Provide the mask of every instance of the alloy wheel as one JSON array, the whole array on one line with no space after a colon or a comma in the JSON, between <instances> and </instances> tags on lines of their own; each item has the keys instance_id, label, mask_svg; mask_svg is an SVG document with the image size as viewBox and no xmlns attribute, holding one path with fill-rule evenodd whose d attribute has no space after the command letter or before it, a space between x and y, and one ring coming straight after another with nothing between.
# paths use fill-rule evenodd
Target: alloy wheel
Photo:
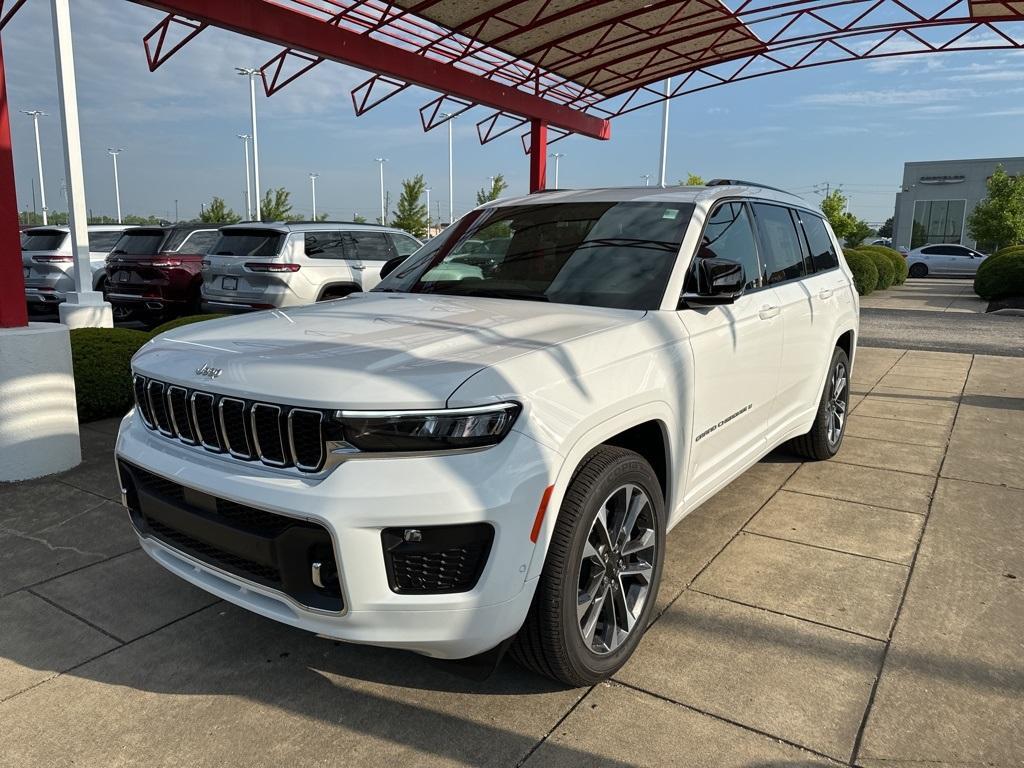
<instances>
[{"instance_id":1,"label":"alloy wheel","mask_svg":"<svg viewBox=\"0 0 1024 768\"><path fill-rule=\"evenodd\" d=\"M635 629L650 593L659 542L653 507L648 494L636 484L625 484L614 490L600 507L591 526L580 563L577 597L577 618L580 632L587 649L599 655L606 655L616 650Z\"/></svg>"},{"instance_id":2,"label":"alloy wheel","mask_svg":"<svg viewBox=\"0 0 1024 768\"><path fill-rule=\"evenodd\" d=\"M834 448L842 438L847 410L848 402L848 378L846 364L840 361L835 364L830 380L828 405L827 403L828 421L826 436L830 446Z\"/></svg>"}]
</instances>

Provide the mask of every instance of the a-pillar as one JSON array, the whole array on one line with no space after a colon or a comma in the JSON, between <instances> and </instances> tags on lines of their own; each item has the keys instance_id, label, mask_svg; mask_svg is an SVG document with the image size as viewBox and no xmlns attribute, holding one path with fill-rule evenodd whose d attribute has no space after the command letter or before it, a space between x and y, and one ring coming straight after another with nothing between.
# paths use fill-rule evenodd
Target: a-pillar
<instances>
[{"instance_id":1,"label":"a-pillar","mask_svg":"<svg viewBox=\"0 0 1024 768\"><path fill-rule=\"evenodd\" d=\"M66 326L53 323L27 323L10 126L2 47L0 42L0 483L28 478L65 470L80 463L80 449L69 331Z\"/></svg>"},{"instance_id":2,"label":"a-pillar","mask_svg":"<svg viewBox=\"0 0 1024 768\"><path fill-rule=\"evenodd\" d=\"M542 120L534 118L531 122L530 161L530 193L536 192L546 188L547 129L547 124Z\"/></svg>"}]
</instances>

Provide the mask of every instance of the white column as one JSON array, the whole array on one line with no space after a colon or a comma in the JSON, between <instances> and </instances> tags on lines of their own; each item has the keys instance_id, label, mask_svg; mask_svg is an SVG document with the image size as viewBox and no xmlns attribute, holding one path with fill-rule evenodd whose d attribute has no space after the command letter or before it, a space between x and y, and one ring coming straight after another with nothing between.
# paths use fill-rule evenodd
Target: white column
<instances>
[{"instance_id":1,"label":"white column","mask_svg":"<svg viewBox=\"0 0 1024 768\"><path fill-rule=\"evenodd\" d=\"M311 181L312 199L312 220L316 222L316 179L318 178L318 174L311 173L309 176Z\"/></svg>"},{"instance_id":2,"label":"white column","mask_svg":"<svg viewBox=\"0 0 1024 768\"><path fill-rule=\"evenodd\" d=\"M113 159L113 168L116 206L117 220L118 225L122 223L122 217L119 187L119 180L117 158L119 153L124 150L118 149L114 150L108 149Z\"/></svg>"},{"instance_id":3,"label":"white column","mask_svg":"<svg viewBox=\"0 0 1024 768\"><path fill-rule=\"evenodd\" d=\"M75 283L75 291L68 294L66 300L59 307L60 321L70 327L112 327L113 321L110 304L104 301L101 293L92 290L92 275L88 248L87 209L85 197L70 14L69 0L52 0L51 10L52 14L60 115L65 137L64 150L69 208L69 221L74 261L72 270Z\"/></svg>"},{"instance_id":4,"label":"white column","mask_svg":"<svg viewBox=\"0 0 1024 768\"><path fill-rule=\"evenodd\" d=\"M262 194L260 186L258 142L256 110L256 101L255 78L259 72L254 71L249 74L250 85L251 131L253 150L253 173L255 197L254 210L254 221L261 221L261 200Z\"/></svg>"},{"instance_id":5,"label":"white column","mask_svg":"<svg viewBox=\"0 0 1024 768\"><path fill-rule=\"evenodd\" d=\"M43 225L48 225L48 211L46 203L41 148L38 118L46 114L38 110L24 112L33 118L36 148L37 158L37 165Z\"/></svg>"},{"instance_id":6,"label":"white column","mask_svg":"<svg viewBox=\"0 0 1024 768\"><path fill-rule=\"evenodd\" d=\"M449 172L448 176L449 186L449 223L453 222L455 218L454 207L453 166L453 125L454 117L448 118L448 146Z\"/></svg>"},{"instance_id":7,"label":"white column","mask_svg":"<svg viewBox=\"0 0 1024 768\"><path fill-rule=\"evenodd\" d=\"M244 150L245 172L246 185L245 190L246 220L252 220L253 216L252 211L252 200L250 188L251 186L249 148L249 135L241 134L237 136L243 140Z\"/></svg>"},{"instance_id":8,"label":"white column","mask_svg":"<svg viewBox=\"0 0 1024 768\"><path fill-rule=\"evenodd\" d=\"M664 91L665 99L663 103L662 128L659 183L662 188L666 187L666 177L668 142L669 120L669 107L670 105L669 96L671 92L671 78L667 78L665 81Z\"/></svg>"},{"instance_id":9,"label":"white column","mask_svg":"<svg viewBox=\"0 0 1024 768\"><path fill-rule=\"evenodd\" d=\"M426 187L425 190L426 198L427 220L427 236L430 237L430 225L431 221L430 208L430 194L431 190L430 187Z\"/></svg>"}]
</instances>

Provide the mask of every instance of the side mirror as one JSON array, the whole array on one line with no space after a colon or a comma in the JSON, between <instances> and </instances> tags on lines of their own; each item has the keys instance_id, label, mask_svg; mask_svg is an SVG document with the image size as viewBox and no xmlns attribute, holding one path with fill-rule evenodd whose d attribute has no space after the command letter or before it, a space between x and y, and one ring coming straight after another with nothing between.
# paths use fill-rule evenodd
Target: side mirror
<instances>
[{"instance_id":1,"label":"side mirror","mask_svg":"<svg viewBox=\"0 0 1024 768\"><path fill-rule=\"evenodd\" d=\"M406 256L397 256L388 260L382 267L380 273L380 277L382 280L397 269L406 259Z\"/></svg>"},{"instance_id":2,"label":"side mirror","mask_svg":"<svg viewBox=\"0 0 1024 768\"><path fill-rule=\"evenodd\" d=\"M741 264L731 260L719 258L696 258L688 281L680 300L680 306L709 306L730 304L742 295L746 281L745 270Z\"/></svg>"}]
</instances>

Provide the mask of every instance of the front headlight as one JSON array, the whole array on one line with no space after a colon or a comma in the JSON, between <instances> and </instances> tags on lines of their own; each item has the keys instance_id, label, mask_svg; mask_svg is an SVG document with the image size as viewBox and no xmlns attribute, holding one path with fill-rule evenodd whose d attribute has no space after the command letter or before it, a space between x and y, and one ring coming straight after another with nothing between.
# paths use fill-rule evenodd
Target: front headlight
<instances>
[{"instance_id":1,"label":"front headlight","mask_svg":"<svg viewBox=\"0 0 1024 768\"><path fill-rule=\"evenodd\" d=\"M360 452L381 453L465 450L490 446L499 443L510 430L521 408L518 403L507 402L491 405L461 408L413 411L338 411L333 415L334 439Z\"/></svg>"}]
</instances>

